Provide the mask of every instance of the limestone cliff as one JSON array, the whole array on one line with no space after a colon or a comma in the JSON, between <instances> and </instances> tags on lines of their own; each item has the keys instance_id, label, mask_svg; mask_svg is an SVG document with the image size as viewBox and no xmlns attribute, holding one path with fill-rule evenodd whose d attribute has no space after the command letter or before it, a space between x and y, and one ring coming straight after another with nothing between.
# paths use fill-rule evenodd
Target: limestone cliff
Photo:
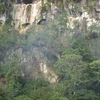
<instances>
[{"instance_id":1,"label":"limestone cliff","mask_svg":"<svg viewBox=\"0 0 100 100\"><path fill-rule=\"evenodd\" d=\"M77 3L71 4L70 2L66 8L65 6L65 10L67 11L69 16L68 17L68 21L67 25L72 28L76 27L75 26L75 21L77 21L81 26L82 29L84 26L83 24L86 23L87 28L93 24L95 23L96 24L100 25L100 0L90 1L85 2L87 1L85 0L81 0L82 1Z\"/></svg>"},{"instance_id":2,"label":"limestone cliff","mask_svg":"<svg viewBox=\"0 0 100 100\"><path fill-rule=\"evenodd\" d=\"M36 24L42 20L42 19L47 20L52 19L50 20L54 20L58 15L58 18L60 13L61 15L62 10L60 6L61 4L62 6L62 7L66 12L68 15L68 21L67 26L73 28L74 28L74 22L76 21L80 21L78 22L82 25L84 21L85 20L87 24L88 27L92 25L92 23L94 23L99 24L100 22L100 0L91 1L81 0L74 0L72 1L74 2L65 0L59 1L61 0L55 0L55 2L50 1L46 0L17 0L13 1L11 0L7 0L9 1L8 4L7 3L9 10L11 6L12 11L11 9L12 23L10 24L16 28L20 27L24 25L29 25Z\"/></svg>"},{"instance_id":3,"label":"limestone cliff","mask_svg":"<svg viewBox=\"0 0 100 100\"><path fill-rule=\"evenodd\" d=\"M38 21L41 17L41 6L42 2L40 0L39 2L32 4L26 4L28 5L24 4L15 4L13 5L12 20L12 25L16 27L14 28L17 28L22 25L27 24L28 24L32 25L34 21L35 22Z\"/></svg>"},{"instance_id":4,"label":"limestone cliff","mask_svg":"<svg viewBox=\"0 0 100 100\"><path fill-rule=\"evenodd\" d=\"M18 58L21 63L22 67L21 74L21 76L26 77L29 79L35 79L41 76L42 77L43 77L49 81L49 82L53 84L57 82L58 82L58 76L54 73L50 67L50 65L48 63L49 61L45 54L43 54L43 52L37 47L36 47L33 45L30 51L24 51L24 50L23 48L19 48L15 50L13 48L8 57L9 60L12 59L12 56L16 55L20 57ZM8 51L7 53L9 53Z\"/></svg>"},{"instance_id":5,"label":"limestone cliff","mask_svg":"<svg viewBox=\"0 0 100 100\"><path fill-rule=\"evenodd\" d=\"M68 20L65 27L70 28L74 28L77 23L79 24L78 28L76 30L78 29L82 31L84 31L86 26L87 28L93 24L93 23L100 24L100 0L98 0L91 2L86 2L86 0L75 0L79 2L66 2L66 0L61 1L57 2L57 0L55 0L55 2L49 2L46 0L22 0L7 0L6 4L5 11L0 18L1 22L4 24L7 18L10 16L12 17L11 23L12 27L16 28L16 29L25 25L40 24L42 20L50 22L50 20L54 20L62 14L62 11L66 11L64 12L67 13ZM60 53L58 48L56 44L53 46L52 46L54 42L52 42L51 36L52 34L51 30L53 29L49 29L50 33L48 37L47 36L48 34L41 36L41 34L38 35L39 37L38 36L37 38L37 34L33 34L33 36L30 36L29 39L31 41L27 41L27 33L25 37L25 38L27 42L30 42L30 44L27 44L22 47L21 46L16 48L16 49L13 48L8 51L6 55L8 55L8 59L9 59L15 54L19 55L19 60L23 66L24 71L22 73L23 76L26 75L30 74L30 78L34 78L39 76L39 74L42 74L50 83L54 83L58 82L58 76L54 73L50 67L49 62L51 62L52 59L59 59L60 57ZM60 41L64 41L64 40L60 40L62 37L56 36L58 40L55 42L58 43L59 39ZM58 36L60 32L60 29L54 29L58 32L57 34ZM43 30L42 34L49 30L47 29L46 29L45 32ZM44 41L45 39L42 37L44 37L48 40ZM63 36L64 37L66 36L66 32ZM50 57L52 58L49 59L49 56ZM33 31L32 29L31 34ZM41 28L40 31L42 30ZM24 73L26 72L27 74Z\"/></svg>"},{"instance_id":6,"label":"limestone cliff","mask_svg":"<svg viewBox=\"0 0 100 100\"><path fill-rule=\"evenodd\" d=\"M57 7L52 3L49 2L49 4L47 0L37 0L31 3L26 2L28 3L26 4L25 2L19 3L21 4L16 3L15 5L15 2L12 6L13 10L12 11L12 27L13 25L16 29L17 28L27 24L31 25L34 24L40 23L40 21L45 20L45 21L49 19L54 19L54 18L58 12L59 13L61 12L57 9L59 8Z\"/></svg>"}]
</instances>

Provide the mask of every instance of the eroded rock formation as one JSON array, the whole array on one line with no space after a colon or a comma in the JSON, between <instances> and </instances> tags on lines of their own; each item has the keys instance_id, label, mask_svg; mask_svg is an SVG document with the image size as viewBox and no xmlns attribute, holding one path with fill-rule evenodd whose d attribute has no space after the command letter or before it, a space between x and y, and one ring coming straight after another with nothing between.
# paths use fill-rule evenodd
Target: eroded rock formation
<instances>
[{"instance_id":1,"label":"eroded rock formation","mask_svg":"<svg viewBox=\"0 0 100 100\"><path fill-rule=\"evenodd\" d=\"M20 74L21 74L22 77L25 77L29 79L35 79L42 76L43 77L51 83L53 83L51 84L57 83L59 78L58 77L53 71L50 67L49 62L50 62L46 56L41 50L40 48L33 46L31 47L33 48L29 48L30 50L25 51L24 48L20 48L20 47L15 50L13 49L7 52L8 57L7 59L7 56L5 60L10 59L8 60L12 59L13 56L17 54L18 58L19 57L18 59L20 62L22 66L21 66L22 68L20 69L22 69Z\"/></svg>"},{"instance_id":2,"label":"eroded rock formation","mask_svg":"<svg viewBox=\"0 0 100 100\"><path fill-rule=\"evenodd\" d=\"M43 0L34 0L36 1L29 0L29 2L26 0L7 0L10 2L6 2L9 4L7 4L9 8L7 14L9 14L10 10L12 9L11 13L12 17L12 23L11 23L14 28L18 28L25 25L40 24L42 20L46 20L44 21L51 19L51 20L55 20L55 18L60 17L58 16L62 13L60 8L56 5L56 2L52 3L51 2L49 6L47 3L47 0L41 1ZM19 59L21 63L23 66L24 71L22 73L23 76L26 75L28 76L28 73L30 78L34 78L38 77L40 73L45 77L43 78L49 79L47 80L51 83L55 83L58 82L58 76L47 66L49 66L48 62L50 62L44 53L45 52L47 52L48 55L50 51L50 48L44 47L42 52L40 46L39 48L40 44L38 46L32 44L32 47L28 48L31 50L26 50L25 52L24 48L18 48L14 51L15 50L9 51L11 52L11 56L9 53L9 59L15 52L15 54L19 54ZM64 9L68 15L68 22L66 23L68 27L73 28L74 28L75 23L73 22L78 21L82 30L86 24L88 27L92 25L93 23L100 24L100 0L95 4L94 3L95 7L94 5L91 12L89 8L89 7L86 1L86 0L81 1L83 2L76 2L76 4L71 3L67 3L65 2L67 1L63 0L63 3ZM4 24L6 18L3 15L0 19L1 20L3 21ZM57 58L61 58L59 56L57 57L56 54L51 52L50 55L56 56ZM39 43L43 43L41 42L43 41L39 41ZM27 74L24 73L26 72ZM11 8L10 7L11 5Z\"/></svg>"},{"instance_id":3,"label":"eroded rock formation","mask_svg":"<svg viewBox=\"0 0 100 100\"><path fill-rule=\"evenodd\" d=\"M46 0L27 0L29 1L25 0L16 0L14 4L13 2L12 9L13 7L12 14L12 26L14 26L16 28L20 27L27 24L33 25L31 24L36 24L43 19L47 20L50 19L54 20L58 15L59 17L59 14L61 14L60 8L58 7L59 3L57 5L57 2L55 3L56 2L51 2L51 3ZM86 21L88 27L92 25L94 23L95 23L99 24L100 18L100 1L98 0L95 1L90 4L89 5L89 1L83 0L82 1L80 0L78 2L72 3L74 2L68 2L67 4L66 0L63 0L63 4L64 8L65 9L67 14L68 14L68 20L69 20L67 24L69 27L74 28L74 21L78 20L81 25L85 17Z\"/></svg>"},{"instance_id":4,"label":"eroded rock formation","mask_svg":"<svg viewBox=\"0 0 100 100\"><path fill-rule=\"evenodd\" d=\"M41 17L42 2L40 0L39 2L32 4L26 4L28 5L24 4L13 4L12 20L12 25L16 28L17 28L22 25L29 23L30 25L34 24L32 23L38 21Z\"/></svg>"},{"instance_id":5,"label":"eroded rock formation","mask_svg":"<svg viewBox=\"0 0 100 100\"><path fill-rule=\"evenodd\" d=\"M30 2L26 4L25 1L20 3L16 3L12 5L13 10L12 11L12 26L14 26L16 28L20 27L27 24L33 25L31 24L38 24L40 21L45 20L45 21L49 19L55 19L53 18L57 17L57 15L61 13L61 12L57 6L54 6L56 5L52 3L50 4L47 3L47 0L37 0L31 3L32 2Z\"/></svg>"},{"instance_id":6,"label":"eroded rock formation","mask_svg":"<svg viewBox=\"0 0 100 100\"><path fill-rule=\"evenodd\" d=\"M83 25L84 23L82 22L85 22L87 26L87 28L91 26L91 25L95 23L95 24L100 25L100 0L98 0L94 1L89 4L89 1L83 0L81 2L73 5L70 3L68 5L68 9L67 9L69 16L68 17L68 21L67 26L73 28L75 27L75 23L76 21L80 24L83 29L84 26Z\"/></svg>"},{"instance_id":7,"label":"eroded rock formation","mask_svg":"<svg viewBox=\"0 0 100 100\"><path fill-rule=\"evenodd\" d=\"M5 23L6 19L6 14L2 14L4 15L0 16L0 23L3 24Z\"/></svg>"}]
</instances>

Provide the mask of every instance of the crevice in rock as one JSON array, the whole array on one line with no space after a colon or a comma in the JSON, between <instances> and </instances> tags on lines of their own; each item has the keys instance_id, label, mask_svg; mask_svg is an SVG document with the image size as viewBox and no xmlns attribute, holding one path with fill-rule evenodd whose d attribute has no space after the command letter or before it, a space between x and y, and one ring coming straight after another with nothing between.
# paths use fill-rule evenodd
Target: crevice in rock
<instances>
[{"instance_id":1,"label":"crevice in rock","mask_svg":"<svg viewBox=\"0 0 100 100\"><path fill-rule=\"evenodd\" d=\"M25 22L30 22L31 14L31 7L32 9L31 5L28 5L27 8L27 21Z\"/></svg>"},{"instance_id":2,"label":"crevice in rock","mask_svg":"<svg viewBox=\"0 0 100 100\"><path fill-rule=\"evenodd\" d=\"M19 4L23 3L26 4L30 4L34 1L32 0L17 0L17 3Z\"/></svg>"},{"instance_id":3,"label":"crevice in rock","mask_svg":"<svg viewBox=\"0 0 100 100\"><path fill-rule=\"evenodd\" d=\"M42 19L38 21L37 24L37 25L41 25L42 22L46 22L46 19Z\"/></svg>"},{"instance_id":4,"label":"crevice in rock","mask_svg":"<svg viewBox=\"0 0 100 100\"><path fill-rule=\"evenodd\" d=\"M24 27L26 27L30 25L30 23L26 23L21 25Z\"/></svg>"},{"instance_id":5,"label":"crevice in rock","mask_svg":"<svg viewBox=\"0 0 100 100\"><path fill-rule=\"evenodd\" d=\"M23 3L28 4L30 4L34 1L32 0L23 0Z\"/></svg>"}]
</instances>

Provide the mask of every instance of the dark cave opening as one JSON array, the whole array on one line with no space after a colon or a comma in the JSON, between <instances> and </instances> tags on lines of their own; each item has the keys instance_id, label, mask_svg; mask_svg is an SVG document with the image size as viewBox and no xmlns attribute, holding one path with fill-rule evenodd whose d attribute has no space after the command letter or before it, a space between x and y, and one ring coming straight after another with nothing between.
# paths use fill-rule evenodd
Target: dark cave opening
<instances>
[{"instance_id":1,"label":"dark cave opening","mask_svg":"<svg viewBox=\"0 0 100 100\"><path fill-rule=\"evenodd\" d=\"M30 4L34 1L32 0L23 0L23 3L28 4Z\"/></svg>"},{"instance_id":2,"label":"dark cave opening","mask_svg":"<svg viewBox=\"0 0 100 100\"><path fill-rule=\"evenodd\" d=\"M23 3L26 4L30 4L34 1L32 0L17 0L17 3L19 4Z\"/></svg>"},{"instance_id":3,"label":"dark cave opening","mask_svg":"<svg viewBox=\"0 0 100 100\"><path fill-rule=\"evenodd\" d=\"M30 23L26 23L22 24L22 27L26 27L30 25Z\"/></svg>"}]
</instances>

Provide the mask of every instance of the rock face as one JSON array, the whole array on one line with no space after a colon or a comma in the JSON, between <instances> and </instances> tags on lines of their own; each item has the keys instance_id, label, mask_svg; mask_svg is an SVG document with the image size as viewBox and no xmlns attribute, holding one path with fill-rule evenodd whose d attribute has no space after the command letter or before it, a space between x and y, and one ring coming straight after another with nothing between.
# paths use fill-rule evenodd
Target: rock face
<instances>
[{"instance_id":1,"label":"rock face","mask_svg":"<svg viewBox=\"0 0 100 100\"><path fill-rule=\"evenodd\" d=\"M8 4L9 6L12 5L12 14L11 12L12 18L12 26L14 26L16 28L26 25L39 24L40 24L42 20L53 20L58 17L61 13L61 10L54 3L50 3L50 5L47 4L47 0L35 0L37 1L31 0L15 0L15 2L12 2L12 0L7 0L9 1ZM58 57L57 56L55 52L50 52L50 47L46 47L44 46L41 50L41 44L42 46L47 43L44 43L42 44L43 41L39 41L39 38L37 43L37 40L35 46L33 42L32 47L31 47L27 49L31 49L25 51L24 48L17 48L13 53L13 49L10 56L9 54L9 59L15 52L15 54L19 54L19 59L21 63L23 66L24 71L22 73L23 76L29 76L29 78L35 78L42 74L50 83L54 83L58 82L58 76L53 72L48 63L50 62L50 61L47 56L48 55L52 55L51 59L53 59L53 57L56 57L57 59L60 58L58 54ZM72 3L66 4L66 0L63 0L64 6L64 10L65 8L66 13L68 13L68 22L66 23L68 27L73 28L75 27L75 20L77 23L78 21L81 26L82 29L86 24L88 27L95 23L99 25L100 19L100 0L96 3L93 9L93 13L92 11L90 15L90 11L89 13L87 9L89 9L88 4L87 6L86 0L83 0L82 3L84 3L80 6L81 2L77 3L78 6L79 4L80 9L75 8L75 5L70 4ZM0 19L1 20L2 20L4 24L6 17L3 15ZM47 55L44 53L47 52ZM85 6L85 10L84 8ZM38 42L38 46L37 44Z\"/></svg>"},{"instance_id":2,"label":"rock face","mask_svg":"<svg viewBox=\"0 0 100 100\"><path fill-rule=\"evenodd\" d=\"M49 53L45 54L42 50L43 49L37 46L33 45L31 45L33 46L29 48L29 46L27 51L26 48L27 48L25 45L25 48L17 47L19 48L14 47L17 49L12 48L12 49L8 51L6 55L7 55L5 59L5 62L10 60L15 55L17 55L18 59L18 60L21 64L21 76L25 77L29 79L35 79L39 77L42 77L47 80L52 84L57 83L59 78L58 77L53 71L51 67L50 69L50 62L51 62L46 55ZM53 57L50 59L54 59ZM46 50L43 51L47 52ZM48 52L50 52L49 50Z\"/></svg>"},{"instance_id":3,"label":"rock face","mask_svg":"<svg viewBox=\"0 0 100 100\"><path fill-rule=\"evenodd\" d=\"M47 66L45 62L44 63L40 63L40 70L43 74L43 76L47 79L48 79L49 82L53 84L53 83L57 83L58 81L58 76Z\"/></svg>"},{"instance_id":4,"label":"rock face","mask_svg":"<svg viewBox=\"0 0 100 100\"><path fill-rule=\"evenodd\" d=\"M17 28L22 25L28 24L32 25L33 23L38 21L41 17L42 2L43 1L38 1L40 2L37 2L33 4L26 4L28 5L24 4L13 4L13 6L12 19L13 19L12 24L15 28Z\"/></svg>"},{"instance_id":5,"label":"rock face","mask_svg":"<svg viewBox=\"0 0 100 100\"><path fill-rule=\"evenodd\" d=\"M100 0L96 0L96 3L94 0L93 4L87 4L89 3L85 1L87 0L83 0L81 3L77 4L77 9L76 7L75 9L76 5L71 5L69 2L68 6L69 10L68 8L67 10L69 13L67 26L71 28L74 28L75 26L75 22L79 23L82 27L83 29L84 25L83 25L85 22L88 29L92 24L96 23L94 24L100 25Z\"/></svg>"},{"instance_id":6,"label":"rock face","mask_svg":"<svg viewBox=\"0 0 100 100\"><path fill-rule=\"evenodd\" d=\"M95 11L96 13L96 19L99 20L100 23L100 0L96 3Z\"/></svg>"},{"instance_id":7,"label":"rock face","mask_svg":"<svg viewBox=\"0 0 100 100\"><path fill-rule=\"evenodd\" d=\"M2 14L4 15L0 16L0 23L3 24L5 23L6 19L6 14Z\"/></svg>"},{"instance_id":8,"label":"rock face","mask_svg":"<svg viewBox=\"0 0 100 100\"><path fill-rule=\"evenodd\" d=\"M14 26L16 28L27 25L30 25L39 23L43 20L45 20L45 21L50 19L53 20L60 14L61 14L61 12L59 8L56 4L51 2L51 3L49 2L48 4L47 0L27 0L29 1L25 0L17 0L13 3L12 18L12 26ZM97 1L94 5L88 4L89 3L85 0L80 1L82 2L78 2L75 4L70 3L72 2L67 3L65 2L67 1L63 0L63 4L64 8L68 14L68 21L67 26L73 28L74 28L74 21L80 21L78 22L82 24L83 20L86 19L86 23L88 27L92 25L94 23L99 24L100 20L100 0L97 0ZM11 2L10 0L10 2L9 5ZM92 5L92 9L91 7Z\"/></svg>"},{"instance_id":9,"label":"rock face","mask_svg":"<svg viewBox=\"0 0 100 100\"><path fill-rule=\"evenodd\" d=\"M34 24L38 24L43 20L45 21L51 19L53 20L55 18L60 14L61 14L61 12L57 6L54 5L56 4L50 3L48 5L47 0L37 0L33 2L34 1L27 3L29 2L25 3L27 2L23 0L23 2L16 1L18 2L16 4L15 2L12 6L12 10L13 8L12 12L11 17L12 15L12 26L14 26L16 28L27 25L27 24L30 25Z\"/></svg>"},{"instance_id":10,"label":"rock face","mask_svg":"<svg viewBox=\"0 0 100 100\"><path fill-rule=\"evenodd\" d=\"M23 52L23 50L24 49L20 48L19 49L15 51L15 53L20 54L20 61L23 66L24 71L23 72L22 74L27 76L32 79L36 78L42 75L45 79L46 79L51 83L53 84L58 82L58 77L52 70L48 64L48 58L37 48L33 48L31 49L31 53L29 52Z\"/></svg>"}]
</instances>

